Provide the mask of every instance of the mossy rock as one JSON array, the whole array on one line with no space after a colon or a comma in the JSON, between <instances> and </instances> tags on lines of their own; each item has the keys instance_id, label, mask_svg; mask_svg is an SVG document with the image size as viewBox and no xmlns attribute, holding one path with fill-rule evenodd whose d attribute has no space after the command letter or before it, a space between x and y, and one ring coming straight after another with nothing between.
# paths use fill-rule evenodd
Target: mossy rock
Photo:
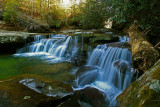
<instances>
[{"instance_id":1,"label":"mossy rock","mask_svg":"<svg viewBox=\"0 0 160 107\"><path fill-rule=\"evenodd\" d=\"M83 36L84 38L84 42L88 44L102 44L114 42L118 42L119 41L119 37L110 35L111 34L101 33L103 34L91 33L81 33L83 34L79 34L79 36Z\"/></svg>"},{"instance_id":2,"label":"mossy rock","mask_svg":"<svg viewBox=\"0 0 160 107\"><path fill-rule=\"evenodd\" d=\"M66 100L72 96L73 92L72 87L64 83L48 80L38 76L32 75L19 75L21 76L17 76L8 80L1 81L0 84L0 98L3 100L0 100L0 106L23 107L33 107L37 106L40 107L45 105L46 107L51 106L57 106L62 102Z\"/></svg>"},{"instance_id":3,"label":"mossy rock","mask_svg":"<svg viewBox=\"0 0 160 107\"><path fill-rule=\"evenodd\" d=\"M134 82L125 90L117 97L117 101L119 102L119 106L122 107L128 107L126 106L135 107L139 107L137 106L144 107L156 107L160 105L160 73L160 59L156 64L155 66L154 66L149 70L144 73L139 79Z\"/></svg>"},{"instance_id":4,"label":"mossy rock","mask_svg":"<svg viewBox=\"0 0 160 107\"><path fill-rule=\"evenodd\" d=\"M100 37L96 36L98 37L91 39L90 43L93 44L102 44L114 42L118 42L119 38L117 37L103 36L98 36Z\"/></svg>"}]
</instances>

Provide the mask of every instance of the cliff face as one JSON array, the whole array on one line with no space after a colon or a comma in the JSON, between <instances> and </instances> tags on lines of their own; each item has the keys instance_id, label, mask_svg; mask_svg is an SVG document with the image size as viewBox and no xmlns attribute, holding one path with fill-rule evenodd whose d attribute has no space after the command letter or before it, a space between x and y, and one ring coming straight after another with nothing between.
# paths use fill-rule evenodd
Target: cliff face
<instances>
[{"instance_id":1,"label":"cliff face","mask_svg":"<svg viewBox=\"0 0 160 107\"><path fill-rule=\"evenodd\" d=\"M117 97L117 101L119 102L119 106L122 107L128 107L126 106L135 107L139 107L137 106L145 107L149 107L153 106L155 107L159 105L160 105L160 73L160 59L154 66L143 74L139 79L134 82L122 93Z\"/></svg>"}]
</instances>

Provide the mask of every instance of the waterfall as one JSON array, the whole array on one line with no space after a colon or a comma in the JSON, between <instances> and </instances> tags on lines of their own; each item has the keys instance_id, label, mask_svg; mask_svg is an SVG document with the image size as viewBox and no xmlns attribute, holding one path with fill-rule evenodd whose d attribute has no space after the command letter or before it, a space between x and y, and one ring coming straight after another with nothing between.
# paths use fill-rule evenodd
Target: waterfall
<instances>
[{"instance_id":1,"label":"waterfall","mask_svg":"<svg viewBox=\"0 0 160 107\"><path fill-rule=\"evenodd\" d=\"M105 94L106 92L106 101L107 99L109 103L110 101L110 106L116 106L116 102L115 98L129 85L132 80L133 73L131 68L132 60L131 53L128 49L129 46L127 42L128 42L129 38L125 36L124 37L120 37L120 42L101 45L98 45L94 50L92 46L89 46L85 44L84 45L85 40L86 39L81 36L70 36L58 34L57 35L53 35L45 36L38 35L34 36L34 42L28 44L23 48L19 49L15 55L21 56L44 56L50 60L53 60L53 62L57 62L53 59L64 60L70 60L74 62L74 60L79 56L83 55L84 53L88 55L88 59L86 64L80 72L79 69L76 73L77 79L76 77L76 81L78 88L83 88L88 85L99 89L100 90L104 91ZM89 48L87 49L86 50L86 45ZM75 59L73 58L71 57L76 57ZM81 57L78 58L81 59ZM86 51L88 52L83 52Z\"/></svg>"},{"instance_id":2,"label":"waterfall","mask_svg":"<svg viewBox=\"0 0 160 107\"><path fill-rule=\"evenodd\" d=\"M87 65L92 66L98 66L98 67L100 70L99 80L104 82L108 82L115 85L118 89L124 90L129 84L129 82L127 82L131 80L126 79L132 76L130 73L131 69L131 52L127 49L120 48L116 47L107 47L107 45L98 45L96 49L94 49L88 61ZM124 72L124 78L120 75L123 75Z\"/></svg>"},{"instance_id":3,"label":"waterfall","mask_svg":"<svg viewBox=\"0 0 160 107\"><path fill-rule=\"evenodd\" d=\"M92 68L92 69L85 72L77 78L77 83L78 81L79 88L82 87L86 86L86 83L88 83L87 81L92 81L91 83L87 84L88 85L92 86L104 91L106 93L107 99L110 102L111 106L116 106L116 99L115 101L116 96L122 92L130 83L133 75L133 73L131 70L131 62L132 64L131 52L126 48L124 48L114 47L108 44L106 46L106 44L104 45L99 45L94 49L89 57L88 61L86 65L89 69L89 67ZM95 76L95 75L98 75L96 79ZM93 68L96 67L95 69ZM94 80L92 79L95 78ZM86 81L83 80L88 80ZM97 69L98 67L98 71Z\"/></svg>"},{"instance_id":4,"label":"waterfall","mask_svg":"<svg viewBox=\"0 0 160 107\"><path fill-rule=\"evenodd\" d=\"M37 35L34 36L34 42L31 43L26 45L25 47L18 50L16 55L29 56L41 55L45 54L43 55L48 55L49 57L52 56L52 57L69 59L72 57L76 56L78 51L80 51L82 50L79 50L78 43L78 38L80 37L76 36L73 36L73 37L65 35L58 34L56 35L49 35L48 39L47 36Z\"/></svg>"}]
</instances>

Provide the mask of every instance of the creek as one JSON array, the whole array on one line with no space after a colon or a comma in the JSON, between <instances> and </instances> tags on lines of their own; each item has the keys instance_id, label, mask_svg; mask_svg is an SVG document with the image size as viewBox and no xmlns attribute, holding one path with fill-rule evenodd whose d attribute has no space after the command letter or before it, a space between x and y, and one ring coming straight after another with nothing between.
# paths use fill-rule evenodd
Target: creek
<instances>
[{"instance_id":1,"label":"creek","mask_svg":"<svg viewBox=\"0 0 160 107\"><path fill-rule=\"evenodd\" d=\"M70 36L62 34L52 34L48 35L34 35L34 41L25 45L23 48L17 50L17 53L13 55L0 55L0 80L7 79L17 75L26 74L32 74L41 76L48 79L64 82L71 85L74 90L80 90L88 86L93 87L101 91L105 94L107 103L108 102L108 106L117 106L116 98L133 80L134 71L132 69L132 56L130 51L130 47L128 44L128 38L124 36L124 37L117 36L119 38L118 42L110 43L91 44L87 41L85 41L89 39L83 35L78 35ZM88 37L91 38L93 37Z\"/></svg>"}]
</instances>

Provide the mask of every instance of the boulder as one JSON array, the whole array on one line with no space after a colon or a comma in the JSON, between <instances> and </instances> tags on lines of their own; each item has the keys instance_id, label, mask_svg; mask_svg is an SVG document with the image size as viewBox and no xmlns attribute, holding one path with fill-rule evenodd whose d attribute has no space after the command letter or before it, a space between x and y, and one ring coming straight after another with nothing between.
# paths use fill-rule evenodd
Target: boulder
<instances>
[{"instance_id":1,"label":"boulder","mask_svg":"<svg viewBox=\"0 0 160 107\"><path fill-rule=\"evenodd\" d=\"M0 34L0 50L1 48L0 54L5 53L11 54L16 53L16 50L24 46L25 44L25 40L29 35L27 33L21 32L3 32L1 33Z\"/></svg>"},{"instance_id":2,"label":"boulder","mask_svg":"<svg viewBox=\"0 0 160 107\"><path fill-rule=\"evenodd\" d=\"M80 86L84 86L88 84L93 83L98 77L99 73L99 69L97 67L89 66L82 66L76 73L76 77L77 85Z\"/></svg>"},{"instance_id":3,"label":"boulder","mask_svg":"<svg viewBox=\"0 0 160 107\"><path fill-rule=\"evenodd\" d=\"M79 54L79 57L71 57L71 59L70 59L72 63L76 66L81 66L86 64L86 62L87 56L86 58L87 54L86 56L86 51L83 51L81 57Z\"/></svg>"},{"instance_id":4,"label":"boulder","mask_svg":"<svg viewBox=\"0 0 160 107\"><path fill-rule=\"evenodd\" d=\"M0 98L3 100L0 100L0 106L25 107L33 107L37 106L38 107L42 107L46 106L47 107L56 106L70 98L73 94L73 92L72 88L68 85L64 83L54 81L46 80L41 77L40 77L33 75L21 75L14 78L7 80L1 81L0 84Z\"/></svg>"},{"instance_id":5,"label":"boulder","mask_svg":"<svg viewBox=\"0 0 160 107\"><path fill-rule=\"evenodd\" d=\"M62 103L59 105L57 106L60 107L70 107L72 104L72 107L107 107L107 103L108 104L105 100L106 97L104 93L95 88L91 87L86 87L86 88L79 90L76 91L73 97L72 97L66 101Z\"/></svg>"},{"instance_id":6,"label":"boulder","mask_svg":"<svg viewBox=\"0 0 160 107\"><path fill-rule=\"evenodd\" d=\"M87 87L81 90L77 90L76 93L76 94L80 95L81 94L85 94L86 96L89 100L92 106L93 105L96 107L106 107L104 106L108 103L105 101L106 97L105 93L95 88L91 87Z\"/></svg>"},{"instance_id":7,"label":"boulder","mask_svg":"<svg viewBox=\"0 0 160 107\"><path fill-rule=\"evenodd\" d=\"M131 65L129 64L130 63L124 60L120 59L120 60L115 61L113 64L114 67L121 72L125 74L125 72L130 72L131 70Z\"/></svg>"},{"instance_id":8,"label":"boulder","mask_svg":"<svg viewBox=\"0 0 160 107\"><path fill-rule=\"evenodd\" d=\"M122 107L128 107L126 106L135 107L158 107L160 104L160 72L160 59L154 66L143 74L139 79L134 82L126 89L117 97L117 101L119 102L119 106Z\"/></svg>"}]
</instances>

